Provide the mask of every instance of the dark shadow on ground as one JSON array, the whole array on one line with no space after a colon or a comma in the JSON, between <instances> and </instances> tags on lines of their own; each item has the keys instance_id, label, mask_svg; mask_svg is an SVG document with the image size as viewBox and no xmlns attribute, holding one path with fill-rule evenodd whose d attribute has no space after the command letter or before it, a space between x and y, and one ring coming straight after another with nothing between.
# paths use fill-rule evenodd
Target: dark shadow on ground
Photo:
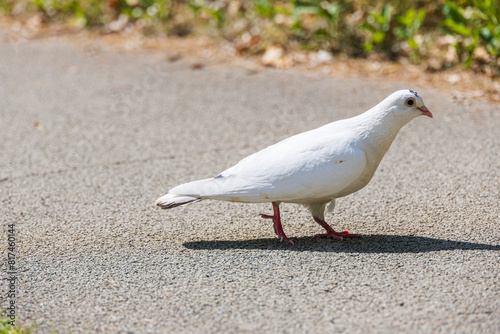
<instances>
[{"instance_id":1,"label":"dark shadow on ground","mask_svg":"<svg viewBox=\"0 0 500 334\"><path fill-rule=\"evenodd\" d=\"M189 242L182 244L187 248L191 249L222 250L244 249L249 250L255 249L272 250L309 251L332 252L359 253L418 253L451 250L500 250L500 245L495 245L439 239L415 236L377 235L368 235L361 238L338 240L311 237L291 238L295 245L291 246L274 238L237 241L199 241Z\"/></svg>"}]
</instances>

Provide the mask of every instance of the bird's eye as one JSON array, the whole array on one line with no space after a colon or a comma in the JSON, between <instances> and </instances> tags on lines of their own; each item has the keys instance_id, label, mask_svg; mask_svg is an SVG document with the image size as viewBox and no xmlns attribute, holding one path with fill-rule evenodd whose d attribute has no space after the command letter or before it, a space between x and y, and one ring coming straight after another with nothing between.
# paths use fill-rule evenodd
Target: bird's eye
<instances>
[{"instance_id":1,"label":"bird's eye","mask_svg":"<svg viewBox=\"0 0 500 334\"><path fill-rule=\"evenodd\" d=\"M406 105L410 107L414 106L415 103L415 99L413 98L408 98L405 103Z\"/></svg>"}]
</instances>

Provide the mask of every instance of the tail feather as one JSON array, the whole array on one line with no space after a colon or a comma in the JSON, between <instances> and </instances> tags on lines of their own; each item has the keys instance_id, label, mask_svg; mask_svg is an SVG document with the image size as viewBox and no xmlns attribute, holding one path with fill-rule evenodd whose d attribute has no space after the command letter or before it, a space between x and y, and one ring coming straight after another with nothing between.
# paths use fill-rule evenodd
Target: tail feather
<instances>
[{"instance_id":1,"label":"tail feather","mask_svg":"<svg viewBox=\"0 0 500 334\"><path fill-rule=\"evenodd\" d=\"M217 199L218 194L224 193L224 179L220 180L216 178L209 178L207 179L199 180L179 185L173 188L165 195L159 198L155 203L158 206L164 209L167 209L188 204L199 201L205 198L212 198Z\"/></svg>"},{"instance_id":2,"label":"tail feather","mask_svg":"<svg viewBox=\"0 0 500 334\"><path fill-rule=\"evenodd\" d=\"M179 206L185 205L196 202L201 200L203 199L199 197L195 197L179 195L171 194L170 193L163 196L156 200L155 204L163 209L168 209L173 208Z\"/></svg>"}]
</instances>

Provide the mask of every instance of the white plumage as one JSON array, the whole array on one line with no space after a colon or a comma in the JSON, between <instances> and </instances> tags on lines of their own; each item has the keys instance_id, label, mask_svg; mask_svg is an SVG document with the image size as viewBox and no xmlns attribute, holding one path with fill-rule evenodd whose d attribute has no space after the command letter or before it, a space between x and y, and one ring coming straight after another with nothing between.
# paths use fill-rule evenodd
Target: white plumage
<instances>
[{"instance_id":1,"label":"white plumage","mask_svg":"<svg viewBox=\"0 0 500 334\"><path fill-rule=\"evenodd\" d=\"M417 93L410 90L401 90L392 94L370 110L353 118L341 120L291 137L251 155L215 177L183 184L173 188L165 195L157 200L156 204L162 208L170 208L206 199L240 202L273 202L274 216L262 215L263 217L273 219L276 232L279 238L293 244L286 236L282 229L279 212L279 204L283 202L303 204L307 206L316 221L327 230L326 234L317 235L337 238L357 236L348 232L336 232L324 222L324 212L326 204L331 203L329 209L333 210L336 198L343 197L359 190L368 184L382 159L396 136L400 128L419 115L432 116Z\"/></svg>"}]
</instances>

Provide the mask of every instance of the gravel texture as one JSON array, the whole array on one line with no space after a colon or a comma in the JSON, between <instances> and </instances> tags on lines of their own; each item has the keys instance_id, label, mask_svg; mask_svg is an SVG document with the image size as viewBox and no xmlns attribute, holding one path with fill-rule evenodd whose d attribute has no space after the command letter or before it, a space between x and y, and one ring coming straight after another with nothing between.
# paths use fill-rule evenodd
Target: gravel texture
<instances>
[{"instance_id":1,"label":"gravel texture","mask_svg":"<svg viewBox=\"0 0 500 334\"><path fill-rule=\"evenodd\" d=\"M402 83L338 77L294 71L251 70L232 65L206 62L201 69L192 58L169 61L165 53L116 53L101 45L76 46L58 38L14 43L0 33L0 189L3 255L7 252L7 224L15 223L18 276L16 305L20 322L27 325L38 324L37 332L108 333L208 333L212 332L341 333L500 333L500 185L500 105L455 100L438 89ZM362 239L338 241L311 237L322 230L301 206L282 204L283 227L296 246L277 242L270 221L259 218L258 213L271 213L271 206L207 201L167 211L156 209L154 200L179 183L215 175L248 155L286 137L367 110L397 89L416 89L436 118L418 118L402 129L370 184L362 191L337 201L335 213L326 216L333 228L365 234Z\"/></svg>"}]
</instances>

